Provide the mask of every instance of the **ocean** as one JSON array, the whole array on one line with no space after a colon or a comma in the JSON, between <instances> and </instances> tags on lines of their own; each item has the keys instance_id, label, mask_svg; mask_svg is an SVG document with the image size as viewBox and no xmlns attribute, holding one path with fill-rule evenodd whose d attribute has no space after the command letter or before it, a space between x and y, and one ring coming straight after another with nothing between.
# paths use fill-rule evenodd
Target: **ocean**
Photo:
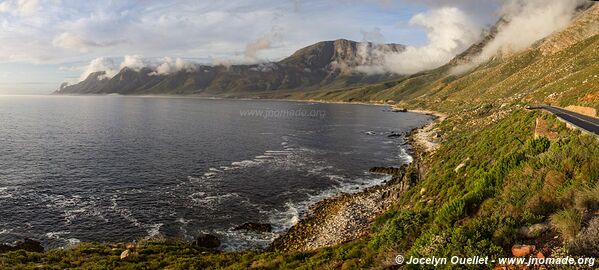
<instances>
[{"instance_id":1,"label":"ocean","mask_svg":"<svg viewBox=\"0 0 599 270\"><path fill-rule=\"evenodd\" d=\"M47 248L65 247L80 242L121 242L144 239L178 239L191 242L198 234L209 233L221 238L224 250L233 250L264 247L304 216L311 204L341 192L354 192L386 181L390 176L369 173L368 168L376 166L399 166L412 161L405 134L433 120L430 116L413 113L395 113L382 106L255 100L229 100L186 97L69 96L0 96L0 242L10 243L27 238L38 240ZM269 233L238 231L233 228L247 222L269 223L275 229Z\"/></svg>"}]
</instances>

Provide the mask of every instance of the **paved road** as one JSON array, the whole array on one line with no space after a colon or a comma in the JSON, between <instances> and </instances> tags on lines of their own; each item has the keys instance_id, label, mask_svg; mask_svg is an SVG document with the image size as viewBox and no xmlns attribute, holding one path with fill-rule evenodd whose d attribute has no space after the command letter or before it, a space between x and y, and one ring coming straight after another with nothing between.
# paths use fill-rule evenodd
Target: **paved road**
<instances>
[{"instance_id":1,"label":"paved road","mask_svg":"<svg viewBox=\"0 0 599 270\"><path fill-rule=\"evenodd\" d=\"M539 106L536 108L540 108L550 112L564 120L582 129L587 131L592 134L599 135L599 118L596 118L569 111L561 108L549 106Z\"/></svg>"}]
</instances>

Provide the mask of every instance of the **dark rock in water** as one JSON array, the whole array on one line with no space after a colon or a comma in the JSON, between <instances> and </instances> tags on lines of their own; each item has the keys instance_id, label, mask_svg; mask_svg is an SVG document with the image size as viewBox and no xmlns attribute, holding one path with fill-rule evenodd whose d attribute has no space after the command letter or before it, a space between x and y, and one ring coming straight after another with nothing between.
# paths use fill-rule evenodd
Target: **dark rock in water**
<instances>
[{"instance_id":1,"label":"dark rock in water","mask_svg":"<svg viewBox=\"0 0 599 270\"><path fill-rule=\"evenodd\" d=\"M270 232L272 231L272 227L271 224L254 223L250 222L249 223L245 223L242 225L235 228L234 230L245 230L257 232Z\"/></svg>"},{"instance_id":2,"label":"dark rock in water","mask_svg":"<svg viewBox=\"0 0 599 270\"><path fill-rule=\"evenodd\" d=\"M369 169L369 172L385 174L394 175L402 175L405 170L406 169L402 166L401 168L389 167L373 167Z\"/></svg>"},{"instance_id":3,"label":"dark rock in water","mask_svg":"<svg viewBox=\"0 0 599 270\"><path fill-rule=\"evenodd\" d=\"M400 137L403 135L399 133L392 133L386 137L391 138Z\"/></svg>"},{"instance_id":4,"label":"dark rock in water","mask_svg":"<svg viewBox=\"0 0 599 270\"><path fill-rule=\"evenodd\" d=\"M7 245L3 244L0 244L0 254L3 253L5 253L13 250L15 248L12 246Z\"/></svg>"},{"instance_id":5,"label":"dark rock in water","mask_svg":"<svg viewBox=\"0 0 599 270\"><path fill-rule=\"evenodd\" d=\"M7 245L3 244L0 244L0 253L4 253L12 251L21 250L23 250L31 252L35 252L39 253L44 252L44 249L40 242L34 240L28 239L23 240L25 241L20 241L14 246Z\"/></svg>"},{"instance_id":6,"label":"dark rock in water","mask_svg":"<svg viewBox=\"0 0 599 270\"><path fill-rule=\"evenodd\" d=\"M219 247L221 244L221 242L218 237L208 234L202 234L196 238L196 240L193 244L195 245L194 246L211 249L215 249Z\"/></svg>"},{"instance_id":7,"label":"dark rock in water","mask_svg":"<svg viewBox=\"0 0 599 270\"><path fill-rule=\"evenodd\" d=\"M403 108L393 108L392 111L395 112L407 112L407 109Z\"/></svg>"},{"instance_id":8,"label":"dark rock in water","mask_svg":"<svg viewBox=\"0 0 599 270\"><path fill-rule=\"evenodd\" d=\"M22 242L18 242L16 246L17 249L19 250L23 250L33 252L44 252L44 249L40 242L34 240L28 239L26 239Z\"/></svg>"}]
</instances>

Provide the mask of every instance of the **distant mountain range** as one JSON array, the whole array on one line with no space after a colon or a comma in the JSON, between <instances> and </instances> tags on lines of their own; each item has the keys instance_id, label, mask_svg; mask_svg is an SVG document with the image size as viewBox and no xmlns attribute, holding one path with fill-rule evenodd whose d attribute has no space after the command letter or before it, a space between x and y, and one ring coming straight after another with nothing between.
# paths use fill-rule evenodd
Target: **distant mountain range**
<instances>
[{"instance_id":1,"label":"distant mountain range","mask_svg":"<svg viewBox=\"0 0 599 270\"><path fill-rule=\"evenodd\" d=\"M404 45L396 44L385 44L361 43L349 40L339 39L340 40L320 42L301 49L281 61L249 65L216 66L200 65L193 72L183 71L166 75L157 75L152 68L143 68L139 70L124 68L112 78L106 78L104 71L92 73L84 80L74 85L62 84L56 94L115 94L133 95L156 94L190 94L212 96L255 96L262 92L326 89L333 89L399 79L401 76L394 74L381 74L371 75L352 71L356 67L362 65L371 65L382 62L383 53L400 52L406 49Z\"/></svg>"}]
</instances>

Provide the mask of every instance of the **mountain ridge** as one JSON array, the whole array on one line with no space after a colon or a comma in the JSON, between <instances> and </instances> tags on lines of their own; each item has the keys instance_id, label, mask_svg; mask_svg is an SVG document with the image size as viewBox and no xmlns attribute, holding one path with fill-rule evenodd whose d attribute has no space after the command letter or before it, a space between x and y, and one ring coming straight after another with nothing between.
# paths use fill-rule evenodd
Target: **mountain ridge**
<instances>
[{"instance_id":1,"label":"mountain ridge","mask_svg":"<svg viewBox=\"0 0 599 270\"><path fill-rule=\"evenodd\" d=\"M371 64L383 61L381 53L400 52L405 50L405 46L400 44L377 44L366 42L358 42L342 39L332 41L323 41L303 48L278 62L271 62L249 65L214 66L198 65L195 71L181 71L171 74L164 75L156 74L154 70L146 67L139 70L135 70L126 67L122 69L112 78L105 78L106 72L99 72L91 73L85 80L73 85L62 85L56 94L190 94L214 96L236 96L267 91L327 88L337 88L383 81L402 77L392 73L373 75L353 72L353 67L361 65Z\"/></svg>"}]
</instances>

